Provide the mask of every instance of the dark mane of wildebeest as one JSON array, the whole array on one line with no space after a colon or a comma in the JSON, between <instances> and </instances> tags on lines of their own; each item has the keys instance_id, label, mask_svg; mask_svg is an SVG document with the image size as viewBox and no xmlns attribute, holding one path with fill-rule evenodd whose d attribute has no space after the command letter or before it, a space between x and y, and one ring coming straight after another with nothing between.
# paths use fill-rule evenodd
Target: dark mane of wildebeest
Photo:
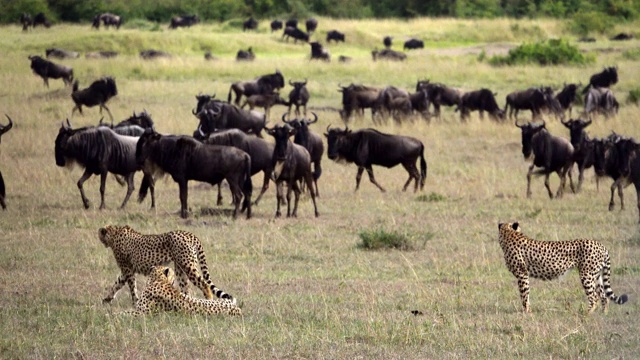
<instances>
[{"instance_id":1,"label":"dark mane of wildebeest","mask_svg":"<svg viewBox=\"0 0 640 360\"><path fill-rule=\"evenodd\" d=\"M296 27L286 26L284 30L282 38L288 42L288 40L290 37L294 39L294 43L297 43L298 40L305 42L309 42L309 34L300 29Z\"/></svg>"},{"instance_id":2,"label":"dark mane of wildebeest","mask_svg":"<svg viewBox=\"0 0 640 360\"><path fill-rule=\"evenodd\" d=\"M252 61L255 59L255 55L252 49L252 47L249 47L246 51L244 50L239 50L236 55L236 61Z\"/></svg>"},{"instance_id":3,"label":"dark mane of wildebeest","mask_svg":"<svg viewBox=\"0 0 640 360\"><path fill-rule=\"evenodd\" d=\"M303 147L290 141L290 137L297 131L289 126L281 126L277 125L271 129L267 128L264 130L275 139L275 145L272 157L272 163L274 167L274 179L276 183L277 197L277 202L276 217L281 217L280 206L283 201L282 187L285 183L288 186L286 198L287 204L287 217L291 216L296 217L300 193L301 191L298 184L299 181L304 181L309 189L313 189L313 176L311 170L311 160L309 152ZM315 216L319 217L316 201L316 196L314 191L309 191L311 196L314 208ZM291 213L291 192L294 191L295 199L293 211Z\"/></svg>"},{"instance_id":4,"label":"dark mane of wildebeest","mask_svg":"<svg viewBox=\"0 0 640 360\"><path fill-rule=\"evenodd\" d=\"M41 13L38 13L34 16L32 24L33 28L34 28L39 25L46 27L44 28L48 28L52 25L51 24L44 13L40 12Z\"/></svg>"},{"instance_id":5,"label":"dark mane of wildebeest","mask_svg":"<svg viewBox=\"0 0 640 360\"><path fill-rule=\"evenodd\" d=\"M617 67L606 67L599 73L594 74L590 77L589 84L583 89L582 93L585 94L591 88L598 87L607 88L617 83L618 79Z\"/></svg>"},{"instance_id":6,"label":"dark mane of wildebeest","mask_svg":"<svg viewBox=\"0 0 640 360\"><path fill-rule=\"evenodd\" d=\"M121 207L125 207L134 189L133 181L135 172L142 169L136 161L135 154L138 137L124 136L117 134L107 127L95 127L72 129L67 120L67 125L62 124L55 142L55 152L56 164L61 167L67 167L77 163L85 169L77 184L80 191L84 207L88 209L90 204L83 190L83 183L93 175L101 175L100 191L101 197L100 209L105 208L104 198L106 178L108 173L125 176L128 186L127 193ZM155 204L152 189L152 208ZM145 176L143 183L150 180Z\"/></svg>"},{"instance_id":7,"label":"dark mane of wildebeest","mask_svg":"<svg viewBox=\"0 0 640 360\"><path fill-rule=\"evenodd\" d=\"M359 84L353 84L353 83L346 87L339 85L340 89L337 91L342 92L342 102L343 108L340 112L342 119L346 123L354 112L362 114L365 108L371 108L373 121L375 118L376 110L376 106L380 90L380 89Z\"/></svg>"},{"instance_id":8,"label":"dark mane of wildebeest","mask_svg":"<svg viewBox=\"0 0 640 360\"><path fill-rule=\"evenodd\" d=\"M393 38L390 36L385 36L383 39L383 45L388 49L392 46L392 42Z\"/></svg>"},{"instance_id":9,"label":"dark mane of wildebeest","mask_svg":"<svg viewBox=\"0 0 640 360\"><path fill-rule=\"evenodd\" d=\"M196 114L200 121L199 127L207 134L215 130L219 130L236 128L247 133L251 133L262 138L262 130L265 126L266 122L266 114L255 111L241 109L227 103L211 101L205 105L201 111Z\"/></svg>"},{"instance_id":10,"label":"dark mane of wildebeest","mask_svg":"<svg viewBox=\"0 0 640 360\"><path fill-rule=\"evenodd\" d=\"M6 196L6 192L4 180L1 171L0 172L0 206L4 209L2 210L6 209L6 204L5 200ZM13 126L13 122L11 118L7 115L5 113L5 115L9 121L8 125L4 125L0 124L0 142L1 144L1 139L3 134L7 133Z\"/></svg>"},{"instance_id":11,"label":"dark mane of wildebeest","mask_svg":"<svg viewBox=\"0 0 640 360\"><path fill-rule=\"evenodd\" d=\"M32 18L30 14L26 13L22 13L20 17L20 23L23 27L22 30L24 31L28 31L29 26L33 25L32 24Z\"/></svg>"},{"instance_id":12,"label":"dark mane of wildebeest","mask_svg":"<svg viewBox=\"0 0 640 360\"><path fill-rule=\"evenodd\" d=\"M569 112L569 118L571 115L573 103L576 101L577 90L580 85L572 83L573 84L565 84L562 89L555 97L558 103L563 114L568 110Z\"/></svg>"},{"instance_id":13,"label":"dark mane of wildebeest","mask_svg":"<svg viewBox=\"0 0 640 360\"><path fill-rule=\"evenodd\" d=\"M504 110L500 109L495 99L495 94L489 89L484 88L479 90L468 92L462 95L459 107L461 119L463 122L468 118L470 111L479 110L481 120L484 116L484 111L487 111L492 119L496 121L500 121L504 120L505 116Z\"/></svg>"},{"instance_id":14,"label":"dark mane of wildebeest","mask_svg":"<svg viewBox=\"0 0 640 360\"><path fill-rule=\"evenodd\" d=\"M558 109L554 109L553 96L553 90L548 87L532 87L525 90L512 92L506 96L506 103L504 111L508 113L509 119L513 119L515 113L516 118L520 110L530 110L532 113L532 119L534 120L540 117L541 113L544 108L550 108L554 110L560 110Z\"/></svg>"},{"instance_id":15,"label":"dark mane of wildebeest","mask_svg":"<svg viewBox=\"0 0 640 360\"><path fill-rule=\"evenodd\" d=\"M115 26L118 30L122 23L122 17L118 15L111 13L102 13L96 15L93 20L92 27L98 29L101 21L106 28L110 26Z\"/></svg>"},{"instance_id":16,"label":"dark mane of wildebeest","mask_svg":"<svg viewBox=\"0 0 640 360\"><path fill-rule=\"evenodd\" d=\"M170 22L169 29L175 29L179 27L189 27L199 22L199 19L197 15L181 15L183 16L178 16L172 17Z\"/></svg>"},{"instance_id":17,"label":"dark mane of wildebeest","mask_svg":"<svg viewBox=\"0 0 640 360\"><path fill-rule=\"evenodd\" d=\"M345 34L337 30L331 30L327 32L326 41L328 43L333 40L333 41L338 42L345 42Z\"/></svg>"},{"instance_id":18,"label":"dark mane of wildebeest","mask_svg":"<svg viewBox=\"0 0 640 360\"><path fill-rule=\"evenodd\" d=\"M411 137L396 135L385 134L373 129L364 129L353 132L347 128L344 130L328 127L326 135L328 143L328 158L335 161L343 160L349 163L354 162L358 167L356 178L356 191L358 190L363 171L367 170L371 182L384 192L384 188L377 183L374 177L372 165L378 165L390 168L401 163L410 176L404 185L403 192L415 178L415 186L414 191L418 191L418 186L422 191L427 175L427 164L424 157L424 144L419 140ZM416 166L417 159L420 158L420 172Z\"/></svg>"},{"instance_id":19,"label":"dark mane of wildebeest","mask_svg":"<svg viewBox=\"0 0 640 360\"><path fill-rule=\"evenodd\" d=\"M584 112L585 116L590 117L592 113L600 113L607 117L617 114L619 108L619 104L610 88L592 87L587 92L584 99Z\"/></svg>"},{"instance_id":20,"label":"dark mane of wildebeest","mask_svg":"<svg viewBox=\"0 0 640 360\"><path fill-rule=\"evenodd\" d=\"M247 153L235 147L204 144L188 136L164 136L152 131L148 131L141 136L136 148L136 162L142 166L145 173L153 176L168 173L179 186L179 195L181 203L181 218L188 218L188 180L202 181L214 185L218 184L223 180L227 180L233 196L235 206L233 217L237 216L240 206L241 199L244 197L241 211L247 210L247 218L251 218L251 196L252 192L251 173L251 159ZM139 198L144 198L142 191Z\"/></svg>"},{"instance_id":21,"label":"dark mane of wildebeest","mask_svg":"<svg viewBox=\"0 0 640 360\"><path fill-rule=\"evenodd\" d=\"M250 17L250 18L244 21L243 24L243 31L250 30L256 30L258 26L258 21L252 17Z\"/></svg>"},{"instance_id":22,"label":"dark mane of wildebeest","mask_svg":"<svg viewBox=\"0 0 640 360\"><path fill-rule=\"evenodd\" d=\"M112 58L117 56L119 52L113 51L96 51L94 52L89 52L85 53L85 58L104 59Z\"/></svg>"},{"instance_id":23,"label":"dark mane of wildebeest","mask_svg":"<svg viewBox=\"0 0 640 360\"><path fill-rule=\"evenodd\" d=\"M279 30L283 28L283 22L280 20L273 20L270 24L271 32L273 32Z\"/></svg>"},{"instance_id":24,"label":"dark mane of wildebeest","mask_svg":"<svg viewBox=\"0 0 640 360\"><path fill-rule=\"evenodd\" d=\"M231 103L233 92L236 96L234 103L238 106L240 105L241 96L250 96L256 94L268 94L277 91L285 86L284 78L280 71L276 69L276 72L272 74L263 75L253 80L247 81L239 81L232 84L230 88L227 101Z\"/></svg>"},{"instance_id":25,"label":"dark mane of wildebeest","mask_svg":"<svg viewBox=\"0 0 640 360\"><path fill-rule=\"evenodd\" d=\"M78 58L80 53L57 48L50 48L45 50L46 57L49 58L65 59Z\"/></svg>"},{"instance_id":26,"label":"dark mane of wildebeest","mask_svg":"<svg viewBox=\"0 0 640 360\"><path fill-rule=\"evenodd\" d=\"M310 18L306 20L305 23L306 32L309 34L313 33L317 29L318 23L317 19L313 18Z\"/></svg>"},{"instance_id":27,"label":"dark mane of wildebeest","mask_svg":"<svg viewBox=\"0 0 640 360\"><path fill-rule=\"evenodd\" d=\"M461 98L461 94L460 90L445 85L440 83L432 83L428 80L418 80L416 87L416 91L425 90L430 104L433 104L435 116L439 118L441 113L440 105L451 106L457 106L460 102Z\"/></svg>"},{"instance_id":28,"label":"dark mane of wildebeest","mask_svg":"<svg viewBox=\"0 0 640 360\"><path fill-rule=\"evenodd\" d=\"M316 59L317 59L329 62L330 60L330 52L326 49L325 49L321 43L317 42L312 42L310 43L309 43L311 47L311 53L310 58L311 60Z\"/></svg>"},{"instance_id":29,"label":"dark mane of wildebeest","mask_svg":"<svg viewBox=\"0 0 640 360\"><path fill-rule=\"evenodd\" d=\"M246 152L251 158L251 176L259 172L264 172L263 186L260 193L253 203L257 205L264 193L268 190L271 177L273 171L272 156L275 145L265 140L245 133L237 129L230 129L206 134L197 129L193 137L199 140L206 144L232 146ZM218 186L218 205L222 205L222 197L220 191L220 186Z\"/></svg>"},{"instance_id":30,"label":"dark mane of wildebeest","mask_svg":"<svg viewBox=\"0 0 640 360\"><path fill-rule=\"evenodd\" d=\"M386 48L388 49L378 50L376 49L372 51L372 57L374 61L381 60L403 61L405 60L407 56L403 53L398 51L393 50Z\"/></svg>"},{"instance_id":31,"label":"dark mane of wildebeest","mask_svg":"<svg viewBox=\"0 0 640 360\"><path fill-rule=\"evenodd\" d=\"M419 49L424 48L424 43L423 41L418 39L413 38L404 42L403 48L404 50Z\"/></svg>"},{"instance_id":32,"label":"dark mane of wildebeest","mask_svg":"<svg viewBox=\"0 0 640 360\"><path fill-rule=\"evenodd\" d=\"M322 173L321 162L324 151L324 147L322 137L317 133L310 131L309 126L317 122L319 117L313 112L311 113L315 116L313 120L302 118L296 118L292 120L286 120L288 113L283 114L282 119L283 122L295 129L294 143L303 146L309 152L310 160L313 165L313 179L315 187L315 195L319 197L319 191L317 182Z\"/></svg>"},{"instance_id":33,"label":"dark mane of wildebeest","mask_svg":"<svg viewBox=\"0 0 640 360\"><path fill-rule=\"evenodd\" d=\"M98 105L99 105L101 114L103 108L107 111L112 121L113 121L113 117L110 111L106 105L106 102L113 97L117 95L117 89L114 77L103 77L97 80L96 80L87 88L78 91L78 82L77 79L73 86L73 90L71 97L75 104L74 108L72 110L72 115L77 109L82 115L82 106L92 107Z\"/></svg>"},{"instance_id":34,"label":"dark mane of wildebeest","mask_svg":"<svg viewBox=\"0 0 640 360\"><path fill-rule=\"evenodd\" d=\"M280 93L274 93L270 94L256 94L245 98L245 102L239 107L243 110L246 105L249 105L249 110L252 110L256 107L260 107L264 109L265 120L269 118L270 110L274 105L280 105L289 106L289 103L278 94Z\"/></svg>"},{"instance_id":35,"label":"dark mane of wildebeest","mask_svg":"<svg viewBox=\"0 0 640 360\"><path fill-rule=\"evenodd\" d=\"M73 69L70 67L54 63L41 57L36 55L27 57L31 62L30 66L33 72L42 78L47 88L49 88L48 78L57 79L62 79L66 85L71 85L73 78Z\"/></svg>"},{"instance_id":36,"label":"dark mane of wildebeest","mask_svg":"<svg viewBox=\"0 0 640 360\"><path fill-rule=\"evenodd\" d=\"M168 58L172 57L172 55L166 52L158 50L152 49L147 49L149 50L144 50L140 52L140 57L146 60L150 60L160 58Z\"/></svg>"},{"instance_id":37,"label":"dark mane of wildebeest","mask_svg":"<svg viewBox=\"0 0 640 360\"><path fill-rule=\"evenodd\" d=\"M570 141L574 149L573 158L578 167L579 175L576 192L580 191L584 176L584 170L593 166L595 161L594 154L594 142L589 137L584 129L589 126L592 122L591 120L585 121L581 119L571 119L566 122L561 120L562 124L570 130ZM596 178L596 184L599 184L597 176Z\"/></svg>"},{"instance_id":38,"label":"dark mane of wildebeest","mask_svg":"<svg viewBox=\"0 0 640 360\"><path fill-rule=\"evenodd\" d=\"M525 125L518 125L517 119L515 125L521 129L522 141L522 152L526 160L533 154L534 158L533 163L529 168L527 175L527 197L531 198L530 182L536 166L542 168L535 173L545 175L545 186L551 199L553 195L549 185L549 175L555 171L560 178L560 185L555 196L558 198L562 197L563 192L566 181L566 175L569 175L571 189L575 193L571 172L574 160L574 148L568 140L564 138L552 135L546 130L545 123L539 124L528 123Z\"/></svg>"},{"instance_id":39,"label":"dark mane of wildebeest","mask_svg":"<svg viewBox=\"0 0 640 360\"><path fill-rule=\"evenodd\" d=\"M295 105L295 109L294 112L297 117L301 114L299 109L302 105L303 109L303 113L306 117L307 109L307 104L310 98L310 95L306 87L307 79L302 82L293 82L289 79L289 84L294 88L289 92L288 113L292 112L291 111L291 107Z\"/></svg>"}]
</instances>

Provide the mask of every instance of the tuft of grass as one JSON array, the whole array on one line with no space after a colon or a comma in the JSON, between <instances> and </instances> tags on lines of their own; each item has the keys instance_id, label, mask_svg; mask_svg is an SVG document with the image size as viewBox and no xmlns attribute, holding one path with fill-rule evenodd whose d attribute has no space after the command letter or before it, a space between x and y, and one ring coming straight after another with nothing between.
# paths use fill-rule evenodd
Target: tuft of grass
<instances>
[{"instance_id":1,"label":"tuft of grass","mask_svg":"<svg viewBox=\"0 0 640 360\"><path fill-rule=\"evenodd\" d=\"M640 102L640 88L635 88L631 90L630 89L629 94L627 99L627 103L638 105Z\"/></svg>"},{"instance_id":2,"label":"tuft of grass","mask_svg":"<svg viewBox=\"0 0 640 360\"><path fill-rule=\"evenodd\" d=\"M595 59L590 56L584 55L577 47L562 39L550 39L550 40L533 43L525 43L509 51L508 55L504 56L494 56L488 62L493 65L521 65L526 64L553 65L569 64L578 65L592 63Z\"/></svg>"},{"instance_id":3,"label":"tuft of grass","mask_svg":"<svg viewBox=\"0 0 640 360\"><path fill-rule=\"evenodd\" d=\"M394 231L389 231L382 229L377 229L373 230L367 230L359 232L359 236L362 241L360 247L369 250L391 249L406 250L413 250L415 247L410 240L407 235Z\"/></svg>"},{"instance_id":4,"label":"tuft of grass","mask_svg":"<svg viewBox=\"0 0 640 360\"><path fill-rule=\"evenodd\" d=\"M447 200L446 196L438 193L432 192L430 192L432 193L419 195L416 199L416 201L423 202L440 202L445 201Z\"/></svg>"}]
</instances>

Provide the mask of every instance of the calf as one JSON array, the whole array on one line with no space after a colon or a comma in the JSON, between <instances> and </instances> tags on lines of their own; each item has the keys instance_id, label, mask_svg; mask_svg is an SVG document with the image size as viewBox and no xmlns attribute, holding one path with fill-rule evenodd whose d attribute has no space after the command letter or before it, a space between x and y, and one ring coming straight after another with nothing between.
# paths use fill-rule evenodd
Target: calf
<instances>
[{"instance_id":1,"label":"calf","mask_svg":"<svg viewBox=\"0 0 640 360\"><path fill-rule=\"evenodd\" d=\"M78 91L78 81L74 82L73 89L71 96L75 104L74 108L72 110L72 115L77 109L82 115L82 106L92 107L99 104L101 114L103 107L108 113L113 123L113 117L110 111L106 105L106 102L113 97L117 95L117 89L115 79L111 77L104 77L95 81L87 88Z\"/></svg>"},{"instance_id":2,"label":"calf","mask_svg":"<svg viewBox=\"0 0 640 360\"><path fill-rule=\"evenodd\" d=\"M276 105L280 105L289 106L289 103L285 100L277 93L263 95L261 94L257 94L246 97L244 102L241 106L241 110L248 104L251 111L256 107L260 107L264 109L265 117L268 118L270 113L270 108Z\"/></svg>"},{"instance_id":3,"label":"calf","mask_svg":"<svg viewBox=\"0 0 640 360\"><path fill-rule=\"evenodd\" d=\"M563 115L568 109L569 113L569 117L571 117L572 107L576 99L577 89L582 85L578 84L564 84L563 88L555 97L559 105Z\"/></svg>"},{"instance_id":4,"label":"calf","mask_svg":"<svg viewBox=\"0 0 640 360\"><path fill-rule=\"evenodd\" d=\"M321 136L309 130L309 125L316 123L318 120L318 116L312 112L314 119L312 120L301 118L300 119L286 120L287 113L283 114L282 119L283 122L295 129L294 143L302 146L309 152L310 160L313 165L313 179L315 187L315 195L319 197L319 191L317 182L322 173L321 164L322 157L324 153L324 147ZM314 188L310 188L310 192L314 192Z\"/></svg>"},{"instance_id":5,"label":"calf","mask_svg":"<svg viewBox=\"0 0 640 360\"><path fill-rule=\"evenodd\" d=\"M54 63L43 58L39 56L29 56L28 59L31 60L31 68L35 74L39 76L43 79L45 84L48 89L49 87L48 78L57 79L62 79L65 85L71 85L74 76L73 73L73 69L70 67Z\"/></svg>"}]
</instances>

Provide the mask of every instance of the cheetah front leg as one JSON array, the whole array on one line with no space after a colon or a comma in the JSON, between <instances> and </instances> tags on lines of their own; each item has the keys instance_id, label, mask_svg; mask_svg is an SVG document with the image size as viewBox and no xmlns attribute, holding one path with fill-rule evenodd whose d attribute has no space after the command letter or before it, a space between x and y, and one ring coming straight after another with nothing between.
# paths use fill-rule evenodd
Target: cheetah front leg
<instances>
[{"instance_id":1,"label":"cheetah front leg","mask_svg":"<svg viewBox=\"0 0 640 360\"><path fill-rule=\"evenodd\" d=\"M528 275L522 275L518 276L518 284L521 296L522 303L523 307L523 311L526 313L530 313L531 312L530 308L529 295L530 291L529 284L529 280Z\"/></svg>"},{"instance_id":2,"label":"cheetah front leg","mask_svg":"<svg viewBox=\"0 0 640 360\"><path fill-rule=\"evenodd\" d=\"M115 297L117 293L124 285L126 282L129 286L134 306L137 302L137 295L135 277L133 273L128 271L122 273L111 288L108 295L103 299L103 303L110 303Z\"/></svg>"}]
</instances>

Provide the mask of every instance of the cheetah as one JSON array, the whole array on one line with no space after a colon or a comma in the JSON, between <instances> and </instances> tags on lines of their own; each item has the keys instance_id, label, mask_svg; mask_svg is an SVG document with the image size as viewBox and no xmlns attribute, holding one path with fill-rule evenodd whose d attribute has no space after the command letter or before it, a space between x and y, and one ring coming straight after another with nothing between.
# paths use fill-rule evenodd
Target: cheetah
<instances>
[{"instance_id":1,"label":"cheetah","mask_svg":"<svg viewBox=\"0 0 640 360\"><path fill-rule=\"evenodd\" d=\"M117 263L121 270L121 274L104 299L103 303L110 303L114 298L117 292L124 286L125 282L129 285L133 303L137 303L137 297L135 273L148 275L153 266L167 264L173 260L179 280L180 288L184 293L188 293L188 280L201 289L206 299L212 299L214 293L218 298L227 299L235 303L235 299L230 295L219 289L211 282L205 255L200 240L192 233L178 230L160 234L143 235L128 226L120 226L109 225L99 229L99 239L105 247L111 248Z\"/></svg>"},{"instance_id":2,"label":"cheetah","mask_svg":"<svg viewBox=\"0 0 640 360\"><path fill-rule=\"evenodd\" d=\"M212 315L217 314L242 315L241 309L237 307L234 301L227 299L201 299L192 297L187 294L181 292L173 286L175 279L175 274L172 268L164 266L153 266L150 271L148 283L140 298L136 303L136 307L134 311L124 312L127 314L136 315L143 315L157 313L163 311L174 311L189 314L193 314Z\"/></svg>"},{"instance_id":3,"label":"cheetah","mask_svg":"<svg viewBox=\"0 0 640 360\"><path fill-rule=\"evenodd\" d=\"M521 233L519 223L502 223L498 225L500 245L504 253L505 261L508 269L517 278L523 306L526 313L530 312L529 293L529 277L551 280L556 278L575 267L579 272L581 282L589 302L589 313L593 312L597 305L597 298L600 298L604 312L606 312L609 298L617 304L624 304L628 299L627 295L616 296L611 288L610 281L611 274L609 253L605 247L597 241L589 239L578 239L567 241L541 241L530 238Z\"/></svg>"}]
</instances>

